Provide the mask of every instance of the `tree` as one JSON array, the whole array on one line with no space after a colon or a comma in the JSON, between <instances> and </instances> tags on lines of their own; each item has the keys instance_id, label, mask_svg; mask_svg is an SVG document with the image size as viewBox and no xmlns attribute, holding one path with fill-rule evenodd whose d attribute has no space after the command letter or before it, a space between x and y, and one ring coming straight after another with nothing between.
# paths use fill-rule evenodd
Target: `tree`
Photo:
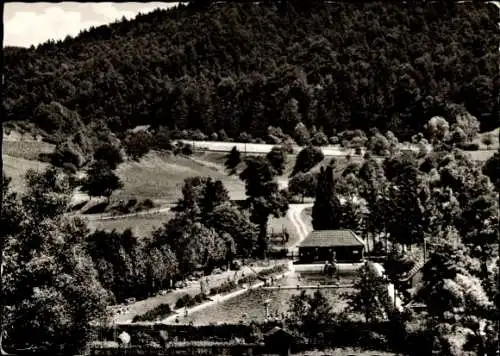
<instances>
[{"instance_id":1,"label":"tree","mask_svg":"<svg viewBox=\"0 0 500 356\"><path fill-rule=\"evenodd\" d=\"M465 110L464 112L457 115L455 119L456 121L453 126L461 129L465 134L467 142L472 142L477 136L479 132L480 128L480 124L478 119Z\"/></svg>"},{"instance_id":2,"label":"tree","mask_svg":"<svg viewBox=\"0 0 500 356\"><path fill-rule=\"evenodd\" d=\"M360 205L356 202L349 198L340 206L340 212L339 224L340 228L345 229L349 229L355 231L359 231L362 226L363 218Z\"/></svg>"},{"instance_id":3,"label":"tree","mask_svg":"<svg viewBox=\"0 0 500 356\"><path fill-rule=\"evenodd\" d=\"M295 126L301 122L301 116L299 112L298 102L295 98L290 98L285 104L282 112L281 119L282 127L290 128L297 127Z\"/></svg>"},{"instance_id":4,"label":"tree","mask_svg":"<svg viewBox=\"0 0 500 356\"><path fill-rule=\"evenodd\" d=\"M455 127L451 133L451 142L455 145L459 147L465 143L466 143L467 139L467 137L465 133L462 128L457 126L458 127Z\"/></svg>"},{"instance_id":5,"label":"tree","mask_svg":"<svg viewBox=\"0 0 500 356\"><path fill-rule=\"evenodd\" d=\"M426 127L429 137L429 141L434 144L445 141L448 139L450 129L449 124L443 117L435 116L430 119L426 125Z\"/></svg>"},{"instance_id":6,"label":"tree","mask_svg":"<svg viewBox=\"0 0 500 356\"><path fill-rule=\"evenodd\" d=\"M368 150L372 152L376 155L385 156L389 153L390 148L390 144L387 138L380 133L378 132L374 134L376 135L371 136L368 142Z\"/></svg>"},{"instance_id":7,"label":"tree","mask_svg":"<svg viewBox=\"0 0 500 356\"><path fill-rule=\"evenodd\" d=\"M488 133L483 136L481 140L483 144L485 144L487 147L487 149L490 149L490 147L493 143L494 142L493 137L494 136L490 133Z\"/></svg>"},{"instance_id":8,"label":"tree","mask_svg":"<svg viewBox=\"0 0 500 356\"><path fill-rule=\"evenodd\" d=\"M229 175L231 175L236 174L236 170L241 161L241 155L235 145L226 157L225 166L228 171L229 171Z\"/></svg>"},{"instance_id":9,"label":"tree","mask_svg":"<svg viewBox=\"0 0 500 356\"><path fill-rule=\"evenodd\" d=\"M274 146L271 150L266 156L267 159L271 165L278 175L282 175L284 171L287 157L286 153L283 147L279 146Z\"/></svg>"},{"instance_id":10,"label":"tree","mask_svg":"<svg viewBox=\"0 0 500 356\"><path fill-rule=\"evenodd\" d=\"M216 207L227 202L230 200L228 191L220 180L212 181L212 178L207 178L204 188L202 192L202 196L199 203L201 212L205 217L211 213L214 209Z\"/></svg>"},{"instance_id":11,"label":"tree","mask_svg":"<svg viewBox=\"0 0 500 356\"><path fill-rule=\"evenodd\" d=\"M294 133L294 138L298 145L303 146L308 144L309 142L310 135L308 130L306 126L301 122L300 122L295 126Z\"/></svg>"},{"instance_id":12,"label":"tree","mask_svg":"<svg viewBox=\"0 0 500 356\"><path fill-rule=\"evenodd\" d=\"M462 355L466 349L475 351L479 354L487 354L486 350L492 346L492 342L499 337L494 332L495 304L484 288L485 283L477 277L478 267L467 248L458 239L452 241L442 241L436 245L430 256L429 261L423 268L423 285L419 292L419 296L427 305L429 316L429 323L435 337L435 348L452 355ZM471 338L462 338L464 334L469 334Z\"/></svg>"},{"instance_id":13,"label":"tree","mask_svg":"<svg viewBox=\"0 0 500 356\"><path fill-rule=\"evenodd\" d=\"M256 249L258 238L258 227L250 221L245 214L227 201L226 203L216 206L207 218L206 223L205 221L206 226L214 229L221 235L228 234L234 240L237 255L244 258L252 256Z\"/></svg>"},{"instance_id":14,"label":"tree","mask_svg":"<svg viewBox=\"0 0 500 356\"><path fill-rule=\"evenodd\" d=\"M109 143L105 143L98 147L94 154L94 161L102 161L106 162L110 169L115 170L118 165L123 162L123 158L119 149L115 146Z\"/></svg>"},{"instance_id":15,"label":"tree","mask_svg":"<svg viewBox=\"0 0 500 356\"><path fill-rule=\"evenodd\" d=\"M298 173L289 181L288 190L291 194L296 195L302 195L302 200L304 200L304 197L314 197L316 193L317 185L317 174L310 173Z\"/></svg>"},{"instance_id":16,"label":"tree","mask_svg":"<svg viewBox=\"0 0 500 356\"><path fill-rule=\"evenodd\" d=\"M318 148L311 145L301 150L298 155L292 172L290 176L292 177L296 174L300 172L305 173L307 172L324 159L324 155L322 151Z\"/></svg>"},{"instance_id":17,"label":"tree","mask_svg":"<svg viewBox=\"0 0 500 356\"><path fill-rule=\"evenodd\" d=\"M313 136L310 143L315 146L324 146L328 144L329 142L328 138L324 132L320 131L317 131Z\"/></svg>"},{"instance_id":18,"label":"tree","mask_svg":"<svg viewBox=\"0 0 500 356\"><path fill-rule=\"evenodd\" d=\"M335 191L335 184L332 167L330 166L324 168L322 167L318 177L318 181L316 193L316 199L312 211L312 223L314 230L326 230L339 229L341 226L341 203Z\"/></svg>"},{"instance_id":19,"label":"tree","mask_svg":"<svg viewBox=\"0 0 500 356\"><path fill-rule=\"evenodd\" d=\"M383 320L385 311L388 306L388 297L384 279L373 274L370 270L367 264L359 269L357 279L354 287L357 292L353 294L349 302L348 310L351 311L363 313L366 322L370 323Z\"/></svg>"},{"instance_id":20,"label":"tree","mask_svg":"<svg viewBox=\"0 0 500 356\"><path fill-rule=\"evenodd\" d=\"M489 177L491 181L494 185L498 193L499 190L500 192L500 152L496 152L495 154L486 161L482 169L483 173L484 174Z\"/></svg>"},{"instance_id":21,"label":"tree","mask_svg":"<svg viewBox=\"0 0 500 356\"><path fill-rule=\"evenodd\" d=\"M328 326L333 324L334 320L334 315L332 312L332 307L324 295L318 290L313 293L312 297L303 290L299 295L295 295L291 297L287 321L291 328L296 330L313 342L317 339L319 334Z\"/></svg>"},{"instance_id":22,"label":"tree","mask_svg":"<svg viewBox=\"0 0 500 356\"><path fill-rule=\"evenodd\" d=\"M359 172L360 184L360 195L367 203L369 213L366 220L366 225L367 232L372 234L373 238L375 238L376 233L381 232L384 228L385 219L387 216L382 208L385 204L382 204L386 197L385 194L387 182L383 168L374 158L367 157L360 168Z\"/></svg>"},{"instance_id":23,"label":"tree","mask_svg":"<svg viewBox=\"0 0 500 356\"><path fill-rule=\"evenodd\" d=\"M123 184L120 179L110 168L105 161L96 161L90 168L88 172L87 177L84 182L82 186L82 191L87 192L91 197L96 196L104 196L108 198L108 202L110 197L114 191L123 187Z\"/></svg>"},{"instance_id":24,"label":"tree","mask_svg":"<svg viewBox=\"0 0 500 356\"><path fill-rule=\"evenodd\" d=\"M246 167L240 174L240 179L245 182L247 198L246 202L251 211L251 221L255 223L259 226L259 236L258 251L261 256L265 256L268 247L267 228L269 217L271 214L276 217L280 217L284 215L288 209L288 203L286 199L278 189L278 186L275 180L276 172L269 162L265 157L257 156L259 157L248 157L245 161Z\"/></svg>"},{"instance_id":25,"label":"tree","mask_svg":"<svg viewBox=\"0 0 500 356\"><path fill-rule=\"evenodd\" d=\"M5 247L2 265L2 286L5 309L2 319L2 330L8 330L7 339L3 338L3 347L9 344L38 349L51 354L73 354L83 351L85 345L92 336L92 328L90 324L104 317L106 303L110 301L108 293L102 288L90 259L83 248L84 238L88 231L83 221L77 218L65 217L61 214L68 208L64 204L70 200L65 193L65 178L51 170L41 173L30 173L27 192L16 205L22 212L20 223L17 227L6 230L1 225L0 232L8 231L8 235L4 235ZM48 211L48 206L58 206L56 210Z\"/></svg>"},{"instance_id":26,"label":"tree","mask_svg":"<svg viewBox=\"0 0 500 356\"><path fill-rule=\"evenodd\" d=\"M396 239L400 243L411 246L413 243L422 241L423 236L422 231L423 218L419 196L419 191L417 161L413 154L402 154L384 162L385 174L390 181L388 192L388 196L387 205L389 213L387 221L387 230L392 238Z\"/></svg>"},{"instance_id":27,"label":"tree","mask_svg":"<svg viewBox=\"0 0 500 356\"><path fill-rule=\"evenodd\" d=\"M151 135L146 132L142 131L135 132L131 132L127 135L123 141L126 154L134 160L138 160L142 157L147 154L152 147L153 139L152 141Z\"/></svg>"}]
</instances>

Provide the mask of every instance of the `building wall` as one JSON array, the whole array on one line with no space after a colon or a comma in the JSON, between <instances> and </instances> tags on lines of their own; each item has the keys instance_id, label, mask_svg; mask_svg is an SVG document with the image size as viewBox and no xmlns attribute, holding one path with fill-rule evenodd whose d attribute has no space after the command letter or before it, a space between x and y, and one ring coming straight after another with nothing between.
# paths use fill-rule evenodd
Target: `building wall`
<instances>
[{"instance_id":1,"label":"building wall","mask_svg":"<svg viewBox=\"0 0 500 356\"><path fill-rule=\"evenodd\" d=\"M363 248L360 246L347 246L345 247L299 247L299 260L305 263L318 262L331 261L334 253L335 253L335 258L337 262L358 262L362 260L363 256Z\"/></svg>"}]
</instances>

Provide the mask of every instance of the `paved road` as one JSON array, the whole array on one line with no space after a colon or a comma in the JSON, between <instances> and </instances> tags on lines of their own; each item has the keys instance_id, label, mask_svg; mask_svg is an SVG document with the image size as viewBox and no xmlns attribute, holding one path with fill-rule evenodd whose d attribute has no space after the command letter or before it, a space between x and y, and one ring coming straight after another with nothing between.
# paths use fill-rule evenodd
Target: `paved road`
<instances>
[{"instance_id":1,"label":"paved road","mask_svg":"<svg viewBox=\"0 0 500 356\"><path fill-rule=\"evenodd\" d=\"M186 144L191 144L194 150L220 152L230 152L234 146L241 152L252 154L262 154L267 153L277 145L267 144L245 143L237 142L207 141L178 140ZM328 145L326 146L319 147L325 156L338 156L355 155L355 149L344 149L336 145ZM297 145L293 146L294 154L298 154L303 147Z\"/></svg>"}]
</instances>

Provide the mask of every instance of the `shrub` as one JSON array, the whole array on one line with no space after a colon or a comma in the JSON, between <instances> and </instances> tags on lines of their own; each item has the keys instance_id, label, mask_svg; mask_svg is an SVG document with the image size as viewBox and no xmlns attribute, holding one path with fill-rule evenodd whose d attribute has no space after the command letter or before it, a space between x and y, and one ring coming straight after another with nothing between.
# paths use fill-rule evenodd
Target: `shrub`
<instances>
[{"instance_id":1,"label":"shrub","mask_svg":"<svg viewBox=\"0 0 500 356\"><path fill-rule=\"evenodd\" d=\"M283 272L287 270L287 266L285 265L277 265L265 270L264 270L259 273L259 277L264 277L277 273Z\"/></svg>"},{"instance_id":2,"label":"shrub","mask_svg":"<svg viewBox=\"0 0 500 356\"><path fill-rule=\"evenodd\" d=\"M181 152L183 154L188 156L193 154L193 150L192 145L188 144L186 144L182 147Z\"/></svg>"},{"instance_id":3,"label":"shrub","mask_svg":"<svg viewBox=\"0 0 500 356\"><path fill-rule=\"evenodd\" d=\"M171 308L169 304L160 304L160 305L156 307L141 315L137 315L133 318L133 322L146 321L152 321L159 320L163 319L172 314L172 312Z\"/></svg>"},{"instance_id":4,"label":"shrub","mask_svg":"<svg viewBox=\"0 0 500 356\"><path fill-rule=\"evenodd\" d=\"M339 138L337 136L333 136L329 138L329 143L333 145L335 145L339 144Z\"/></svg>"},{"instance_id":5,"label":"shrub","mask_svg":"<svg viewBox=\"0 0 500 356\"><path fill-rule=\"evenodd\" d=\"M314 135L311 139L311 144L315 146L323 146L328 144L329 143L328 138L322 131L318 131L318 132L314 134Z\"/></svg>"},{"instance_id":6,"label":"shrub","mask_svg":"<svg viewBox=\"0 0 500 356\"><path fill-rule=\"evenodd\" d=\"M151 199L147 198L140 204L140 208L144 210L146 210L154 208L155 204L154 203Z\"/></svg>"},{"instance_id":7,"label":"shrub","mask_svg":"<svg viewBox=\"0 0 500 356\"><path fill-rule=\"evenodd\" d=\"M210 295L213 295L227 293L233 290L237 287L237 284L233 281L231 279L231 281L223 283L223 284L217 287L214 287L210 289Z\"/></svg>"},{"instance_id":8,"label":"shrub","mask_svg":"<svg viewBox=\"0 0 500 356\"><path fill-rule=\"evenodd\" d=\"M475 151L479 150L479 144L475 143L464 143L458 146L458 147L463 150L470 151Z\"/></svg>"},{"instance_id":9,"label":"shrub","mask_svg":"<svg viewBox=\"0 0 500 356\"><path fill-rule=\"evenodd\" d=\"M256 281L259 278L254 274L250 275L248 275L240 279L239 279L237 283L240 285L246 284L250 284Z\"/></svg>"},{"instance_id":10,"label":"shrub","mask_svg":"<svg viewBox=\"0 0 500 356\"><path fill-rule=\"evenodd\" d=\"M77 168L74 164L66 162L62 164L62 166L65 172L69 173L70 174L76 174L77 172Z\"/></svg>"},{"instance_id":11,"label":"shrub","mask_svg":"<svg viewBox=\"0 0 500 356\"><path fill-rule=\"evenodd\" d=\"M175 308L178 309L185 307L189 307L189 306L193 305L193 299L190 295L186 294L178 299L175 305Z\"/></svg>"}]
</instances>

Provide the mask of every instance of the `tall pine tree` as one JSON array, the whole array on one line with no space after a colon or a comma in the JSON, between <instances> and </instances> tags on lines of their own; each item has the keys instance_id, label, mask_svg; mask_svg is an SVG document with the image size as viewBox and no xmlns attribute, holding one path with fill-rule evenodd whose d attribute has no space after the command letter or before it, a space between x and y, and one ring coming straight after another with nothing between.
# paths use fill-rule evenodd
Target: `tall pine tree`
<instances>
[{"instance_id":1,"label":"tall pine tree","mask_svg":"<svg viewBox=\"0 0 500 356\"><path fill-rule=\"evenodd\" d=\"M341 203L335 192L335 186L333 172L333 167L329 166L321 169L318 179L316 198L312 211L312 222L314 230L322 230L339 229L342 220L341 215L342 214Z\"/></svg>"}]
</instances>

